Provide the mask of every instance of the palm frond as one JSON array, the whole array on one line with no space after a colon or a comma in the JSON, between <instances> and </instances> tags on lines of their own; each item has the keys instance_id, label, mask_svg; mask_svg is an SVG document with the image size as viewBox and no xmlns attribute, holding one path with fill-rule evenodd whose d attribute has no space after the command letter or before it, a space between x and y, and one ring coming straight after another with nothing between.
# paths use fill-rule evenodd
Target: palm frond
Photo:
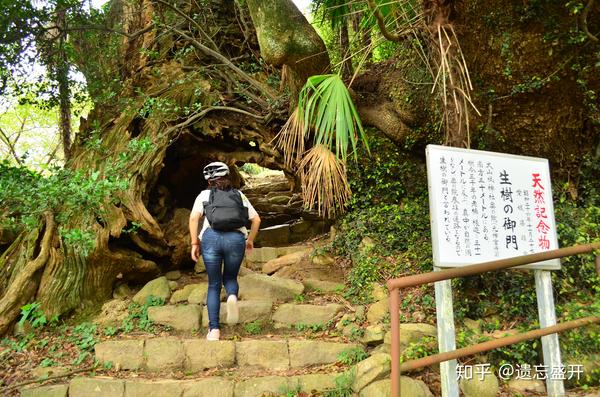
<instances>
[{"instance_id":1,"label":"palm frond","mask_svg":"<svg viewBox=\"0 0 600 397\"><path fill-rule=\"evenodd\" d=\"M307 130L305 129L303 112L301 108L297 107L288 119L277 135L273 140L274 145L283 152L285 166L291 169L295 165L299 162L301 157L305 150L305 138Z\"/></svg>"},{"instance_id":2,"label":"palm frond","mask_svg":"<svg viewBox=\"0 0 600 397\"><path fill-rule=\"evenodd\" d=\"M345 163L336 157L334 153L327 147L323 145L317 145L306 152L299 166L302 183L303 196L305 207L309 210L317 209L319 216L332 218L337 214L343 211L351 195L351 191L346 176L346 170Z\"/></svg>"},{"instance_id":3,"label":"palm frond","mask_svg":"<svg viewBox=\"0 0 600 397\"><path fill-rule=\"evenodd\" d=\"M335 155L345 162L347 158L349 143L352 147L352 151L356 160L356 150L359 139L363 141L368 151L368 143L359 116L348 91L341 77L335 73L327 75L318 75L308 78L306 83L300 93L298 106L304 115L305 133L311 128L315 131L314 144L327 146L332 152L335 146Z\"/></svg>"}]
</instances>

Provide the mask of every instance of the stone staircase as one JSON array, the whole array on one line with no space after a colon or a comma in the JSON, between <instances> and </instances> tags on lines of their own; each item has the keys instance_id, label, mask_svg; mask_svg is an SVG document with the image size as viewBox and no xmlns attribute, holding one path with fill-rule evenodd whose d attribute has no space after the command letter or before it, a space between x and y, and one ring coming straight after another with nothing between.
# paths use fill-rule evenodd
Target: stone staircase
<instances>
[{"instance_id":1,"label":"stone staircase","mask_svg":"<svg viewBox=\"0 0 600 397\"><path fill-rule=\"evenodd\" d=\"M168 305L148 307L148 319L161 328L158 334L131 333L106 338L94 345L95 358L103 369L103 376L76 376L67 383L21 389L21 396L50 397L139 397L199 397L340 396L355 395L365 397L389 396L389 333L384 323L387 295L383 288L376 288L374 299L379 301L368 310L363 306L352 306L339 295L342 287L340 273L335 271L331 258L322 255L310 256L313 248L306 246L256 248L246 259L240 278L239 324L230 327L225 324L226 308L224 302L221 307L222 341L212 342L204 340L208 318L205 303L207 286L205 274L185 275L169 273L148 283L134 295L121 291L119 298L106 304L106 309L131 300L142 303L150 296L162 298ZM423 381L402 377L403 396L422 397L434 396ZM263 326L253 335L243 330L257 323ZM418 329L412 335L417 339L422 331ZM350 358L358 352L357 359Z\"/></svg>"}]
</instances>

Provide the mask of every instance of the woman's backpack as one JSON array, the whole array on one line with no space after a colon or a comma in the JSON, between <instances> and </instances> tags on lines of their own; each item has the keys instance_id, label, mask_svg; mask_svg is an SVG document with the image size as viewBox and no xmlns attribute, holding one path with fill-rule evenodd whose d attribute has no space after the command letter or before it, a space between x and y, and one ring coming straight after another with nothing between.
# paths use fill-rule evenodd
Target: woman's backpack
<instances>
[{"instance_id":1,"label":"woman's backpack","mask_svg":"<svg viewBox=\"0 0 600 397\"><path fill-rule=\"evenodd\" d=\"M243 205L241 194L237 189L221 190L213 187L210 192L209 201L204 203L204 212L212 228L219 231L232 231L240 228L246 226L249 220L248 213L248 208Z\"/></svg>"}]
</instances>

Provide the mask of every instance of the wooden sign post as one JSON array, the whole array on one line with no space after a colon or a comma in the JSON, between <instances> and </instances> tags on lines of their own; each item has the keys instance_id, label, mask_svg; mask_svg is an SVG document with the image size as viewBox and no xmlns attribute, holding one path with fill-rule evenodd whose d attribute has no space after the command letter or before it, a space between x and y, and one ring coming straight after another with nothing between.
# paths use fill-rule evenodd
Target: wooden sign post
<instances>
[{"instance_id":1,"label":"wooden sign post","mask_svg":"<svg viewBox=\"0 0 600 397\"><path fill-rule=\"evenodd\" d=\"M445 267L456 267L551 250L558 248L548 161L545 159L432 145L428 145L426 151L433 255L435 271ZM542 328L557 324L549 270L560 269L560 260L551 260L521 267L534 270L540 324ZM451 285L449 280L435 283L439 351L443 352L456 349ZM549 397L561 397L565 394L562 379L549 375L562 367L558 334L542 337L544 366L547 370L546 384ZM459 397L456 359L441 364L442 393L443 397Z\"/></svg>"}]
</instances>

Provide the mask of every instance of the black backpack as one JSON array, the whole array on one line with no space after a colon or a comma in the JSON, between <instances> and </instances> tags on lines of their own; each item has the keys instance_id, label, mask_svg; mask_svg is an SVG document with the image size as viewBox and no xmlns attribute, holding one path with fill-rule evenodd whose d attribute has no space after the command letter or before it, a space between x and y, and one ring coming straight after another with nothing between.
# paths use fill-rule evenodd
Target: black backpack
<instances>
[{"instance_id":1,"label":"black backpack","mask_svg":"<svg viewBox=\"0 0 600 397\"><path fill-rule=\"evenodd\" d=\"M212 228L219 231L232 231L247 225L249 219L248 214L248 208L244 206L240 192L236 189L222 190L213 187L210 192L209 201L204 203L204 212Z\"/></svg>"}]
</instances>

